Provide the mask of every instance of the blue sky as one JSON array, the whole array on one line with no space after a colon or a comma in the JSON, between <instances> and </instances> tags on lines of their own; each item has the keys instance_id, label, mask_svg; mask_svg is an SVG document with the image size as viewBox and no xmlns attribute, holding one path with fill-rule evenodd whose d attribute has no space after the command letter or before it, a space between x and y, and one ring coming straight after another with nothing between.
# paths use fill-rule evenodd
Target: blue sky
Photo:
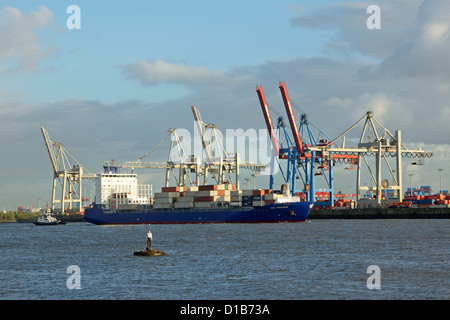
<instances>
[{"instance_id":1,"label":"blue sky","mask_svg":"<svg viewBox=\"0 0 450 320\"><path fill-rule=\"evenodd\" d=\"M292 101L310 115L310 119L331 137L337 136L370 109L381 122L392 131L402 129L404 142L413 149L418 146L435 151L435 157L420 169L405 165L405 172L413 172L420 184L436 186L437 168L446 163L449 155L450 87L450 66L447 56L450 45L450 4L445 0L351 1L127 1L0 1L0 130L3 140L0 144L0 206L12 208L24 204L31 198L49 199L52 171L39 129L43 125L55 141L61 141L91 171L99 171L104 161L115 158L121 161L135 160L165 138L167 128L192 128L191 105L195 104L201 111L205 122L212 122L223 128L265 128L255 90L257 84L263 85L269 105L284 115L278 88L278 81L286 81ZM381 7L381 30L368 30L366 7L375 3ZM66 29L67 7L74 4L81 8L81 30ZM146 170L141 176L157 188L161 185L161 173ZM354 181L345 177L335 183L346 190ZM167 149L155 154L155 160L164 159ZM257 178L262 188L268 183L262 178Z\"/></svg>"},{"instance_id":2,"label":"blue sky","mask_svg":"<svg viewBox=\"0 0 450 320\"><path fill-rule=\"evenodd\" d=\"M50 102L57 99L98 99L108 101L135 99L158 102L173 96L186 94L187 90L177 86L158 86L154 88L140 86L125 80L117 65L142 60L162 60L177 64L198 66L227 71L242 65L259 65L268 60L281 60L299 56L313 56L320 55L321 46L328 31L317 31L295 29L290 26L288 19L297 11L306 10L297 4L287 1L233 1L229 2L199 1L133 1L125 4L119 1L80 1L74 2L54 1L34 2L16 1L13 6L24 13L35 11L42 5L51 10L54 16L53 25L39 32L43 46L54 49L49 60L41 62L38 73L18 75L7 80L11 91L21 86L26 93L26 100L38 102ZM77 4L81 10L82 30L70 30L66 29L67 7L71 4ZM307 3L306 8L313 7Z\"/></svg>"}]
</instances>

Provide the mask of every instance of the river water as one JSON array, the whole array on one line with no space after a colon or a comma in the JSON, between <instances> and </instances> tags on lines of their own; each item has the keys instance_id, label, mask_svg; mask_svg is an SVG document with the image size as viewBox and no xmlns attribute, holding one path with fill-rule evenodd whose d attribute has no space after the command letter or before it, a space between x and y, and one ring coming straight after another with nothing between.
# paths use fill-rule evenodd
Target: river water
<instances>
[{"instance_id":1,"label":"river water","mask_svg":"<svg viewBox=\"0 0 450 320\"><path fill-rule=\"evenodd\" d=\"M302 223L250 224L151 225L153 248L165 251L166 256L150 257L133 256L133 252L145 249L148 225L116 226L98 226L87 223L71 223L55 226L36 226L30 223L0 223L0 299L63 300L93 299L160 300L244 300L267 299L272 300L389 299L401 300L420 299L450 299L450 269L449 234L450 220L371 220L315 220ZM378 271L367 270L369 266L376 266Z\"/></svg>"}]
</instances>

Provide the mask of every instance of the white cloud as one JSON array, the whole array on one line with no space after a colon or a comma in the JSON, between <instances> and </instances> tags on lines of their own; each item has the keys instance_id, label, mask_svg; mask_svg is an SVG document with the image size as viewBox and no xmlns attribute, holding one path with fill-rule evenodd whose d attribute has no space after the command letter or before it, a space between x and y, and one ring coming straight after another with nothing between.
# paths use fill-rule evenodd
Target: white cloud
<instances>
[{"instance_id":1,"label":"white cloud","mask_svg":"<svg viewBox=\"0 0 450 320\"><path fill-rule=\"evenodd\" d=\"M434 76L438 75L446 77L450 74L450 61L447 57L450 50L450 2L441 0L424 1L418 9L418 14L419 20L416 32L411 33L407 40L396 48L381 64L378 70L378 74L393 74L397 76L409 77L414 76Z\"/></svg>"},{"instance_id":2,"label":"white cloud","mask_svg":"<svg viewBox=\"0 0 450 320\"><path fill-rule=\"evenodd\" d=\"M106 159L115 158L119 161L135 160L156 145L165 137L168 128L185 128L193 132L194 128L190 107L193 103L200 109L204 122L215 123L223 133L227 129L259 129L265 126L255 89L257 83L262 85L269 105L285 117L285 113L278 85L279 80L286 82L292 102L310 115L309 119L333 139L362 117L366 111L373 110L375 118L392 132L401 128L405 145L411 149L421 145L422 149L435 151L435 157L426 162L433 170L446 161L450 148L448 138L450 134L450 72L448 56L449 49L449 8L439 9L440 1L403 1L379 2L382 12L382 29L369 31L366 27L366 4L343 3L318 10L291 21L292 26L306 28L333 28L337 30L336 38L325 44L329 54L338 47L348 54L337 56L293 58L280 61L268 61L259 65L245 66L226 71L159 60L142 60L119 65L123 75L146 86L156 86L160 84L176 84L192 89L189 95L155 104L135 100L106 103L96 100L76 99L36 105L27 104L10 92L1 92L0 110L2 121L0 135L10 137L2 140L0 148L9 157L1 159L1 168L19 167L27 171L23 182L31 178L51 180L51 168L39 129L41 125L46 127L52 138L63 143L88 168L96 172ZM48 56L48 52L40 46L34 31L50 25L53 18L42 6L34 15L24 15L10 7L1 11L1 25L11 27L14 21L27 20L28 26L18 26L16 32L28 37L29 41L20 40L16 43L10 35L0 34L0 43L10 44L6 48L0 44L0 66L5 68L13 57L24 63L17 66L24 70L35 70L42 59ZM168 155L163 148L151 160L164 160ZM0 173L0 178L12 178L12 171L4 169ZM375 56L377 61L361 58L361 56ZM30 168L30 158L34 164L41 169ZM295 116L299 119L299 110L295 109ZM421 170L428 170L425 165Z\"/></svg>"},{"instance_id":3,"label":"white cloud","mask_svg":"<svg viewBox=\"0 0 450 320\"><path fill-rule=\"evenodd\" d=\"M149 61L140 60L134 63L130 63L119 65L119 67L127 78L141 82L142 84L152 86L160 84L173 84L182 85L191 88L197 89L217 87L223 85L236 85L248 79L248 75L239 74L239 72L228 73L221 70L214 70L203 67L191 66L171 63L163 60Z\"/></svg>"},{"instance_id":4,"label":"white cloud","mask_svg":"<svg viewBox=\"0 0 450 320\"><path fill-rule=\"evenodd\" d=\"M166 62L167 61L158 60L153 62L149 61L139 61L135 63L127 64L120 67L122 71L126 73L128 77L138 79L148 85L155 85L161 83L173 83L182 84L191 82L192 83L200 83L214 79L218 80L222 79L227 75L222 71L215 71L200 67L186 66L178 65Z\"/></svg>"},{"instance_id":5,"label":"white cloud","mask_svg":"<svg viewBox=\"0 0 450 320\"><path fill-rule=\"evenodd\" d=\"M317 7L316 9L309 12L303 12L299 15L290 19L291 27L297 27L315 29L326 29L335 30L334 36L326 41L324 48L326 53L331 54L336 50L340 51L361 53L367 56L379 58L383 58L390 54L394 48L414 34L418 26L417 17L417 11L419 6L423 0L407 0L387 1L375 0L370 2L341 2L330 5ZM381 30L369 30L365 24L370 15L366 12L368 5L378 5L381 10Z\"/></svg>"},{"instance_id":6,"label":"white cloud","mask_svg":"<svg viewBox=\"0 0 450 320\"><path fill-rule=\"evenodd\" d=\"M201 67L186 66L174 64L160 60L156 61L139 61L135 63L131 63L120 66L121 70L126 74L128 78L136 79L147 85L154 85L162 83L173 83L178 84L207 82L213 79L219 80L227 77L223 71L216 71Z\"/></svg>"},{"instance_id":7,"label":"white cloud","mask_svg":"<svg viewBox=\"0 0 450 320\"><path fill-rule=\"evenodd\" d=\"M54 21L53 13L47 8L41 5L38 10L24 15L20 10L10 6L5 6L0 12L0 72L23 71L36 71L41 60L48 57L51 53L52 49L42 47L39 41L39 37L34 33L37 31L53 25Z\"/></svg>"}]
</instances>

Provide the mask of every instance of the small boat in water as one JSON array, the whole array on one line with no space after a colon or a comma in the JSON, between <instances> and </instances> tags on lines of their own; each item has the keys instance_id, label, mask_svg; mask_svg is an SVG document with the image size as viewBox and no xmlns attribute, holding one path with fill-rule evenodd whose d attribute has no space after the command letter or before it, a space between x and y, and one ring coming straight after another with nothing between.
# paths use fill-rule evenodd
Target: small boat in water
<instances>
[{"instance_id":1,"label":"small boat in water","mask_svg":"<svg viewBox=\"0 0 450 320\"><path fill-rule=\"evenodd\" d=\"M52 225L65 224L67 223L57 219L49 213L43 213L38 219L33 222L36 225Z\"/></svg>"}]
</instances>

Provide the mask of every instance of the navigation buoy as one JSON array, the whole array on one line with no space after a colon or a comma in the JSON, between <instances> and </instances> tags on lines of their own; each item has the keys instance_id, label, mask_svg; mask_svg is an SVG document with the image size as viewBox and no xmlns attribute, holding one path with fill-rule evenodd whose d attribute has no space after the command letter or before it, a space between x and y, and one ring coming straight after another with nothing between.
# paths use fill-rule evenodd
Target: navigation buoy
<instances>
[{"instance_id":1,"label":"navigation buoy","mask_svg":"<svg viewBox=\"0 0 450 320\"><path fill-rule=\"evenodd\" d=\"M134 252L134 255L139 256L158 256L165 255L165 251L155 250L152 247L152 243L153 237L151 231L149 230L147 234L146 241L147 239L147 245L146 250L143 250Z\"/></svg>"},{"instance_id":2,"label":"navigation buoy","mask_svg":"<svg viewBox=\"0 0 450 320\"><path fill-rule=\"evenodd\" d=\"M147 250L143 251L138 251L134 252L134 255L139 256L158 256L165 255L165 253L164 251L154 250Z\"/></svg>"}]
</instances>

